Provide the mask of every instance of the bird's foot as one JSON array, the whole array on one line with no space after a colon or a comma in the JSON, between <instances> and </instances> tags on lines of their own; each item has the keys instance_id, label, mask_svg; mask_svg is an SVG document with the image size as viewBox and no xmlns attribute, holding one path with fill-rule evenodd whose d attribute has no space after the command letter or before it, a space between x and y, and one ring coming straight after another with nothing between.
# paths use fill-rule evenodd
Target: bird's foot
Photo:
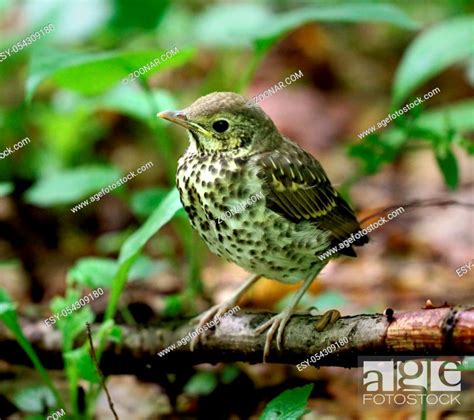
<instances>
[{"instance_id":1,"label":"bird's foot","mask_svg":"<svg viewBox=\"0 0 474 420\"><path fill-rule=\"evenodd\" d=\"M341 316L340 312L338 310L332 309L334 310L329 310L324 313L318 321L316 321L315 326L316 331L320 332L324 330L327 326L330 326L334 324Z\"/></svg>"},{"instance_id":2,"label":"bird's foot","mask_svg":"<svg viewBox=\"0 0 474 420\"><path fill-rule=\"evenodd\" d=\"M235 306L235 301L228 301L213 306L201 314L191 320L191 323L197 324L196 331L212 320L217 320L226 312L231 309ZM195 346L202 340L204 343L204 338L206 334L209 329L201 334L198 333L191 341L190 346L190 350L194 351Z\"/></svg>"},{"instance_id":3,"label":"bird's foot","mask_svg":"<svg viewBox=\"0 0 474 420\"><path fill-rule=\"evenodd\" d=\"M287 308L280 313L274 316L267 321L256 329L256 333L260 334L266 330L269 329L266 336L264 351L263 356L263 362L266 363L266 360L270 353L271 344L276 331L277 333L276 343L277 345L277 349L281 352L281 344L285 327L292 315L292 310Z\"/></svg>"}]
</instances>

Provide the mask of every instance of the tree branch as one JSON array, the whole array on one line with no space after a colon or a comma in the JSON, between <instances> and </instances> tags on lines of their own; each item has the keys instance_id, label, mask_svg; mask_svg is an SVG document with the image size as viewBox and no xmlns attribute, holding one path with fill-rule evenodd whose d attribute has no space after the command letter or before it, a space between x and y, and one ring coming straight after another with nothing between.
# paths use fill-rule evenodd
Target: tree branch
<instances>
[{"instance_id":1,"label":"tree branch","mask_svg":"<svg viewBox=\"0 0 474 420\"><path fill-rule=\"evenodd\" d=\"M269 360L272 363L298 364L345 336L349 342L323 358L315 365L353 367L357 366L357 357L363 355L409 356L474 355L474 307L449 307L433 308L427 303L427 308L415 311L391 313L389 309L385 314L359 315L342 317L331 327L322 332L315 331L314 324L319 317L302 314L293 315L285 330L282 352L278 352L274 344ZM109 342L102 357L101 368L105 374L133 374L150 373L150 369L170 371L200 363L209 363L242 361L252 363L261 363L265 335L256 335L254 329L270 318L271 313L240 312L222 320L214 332L210 333L205 343L198 345L194 352L189 351L189 343L159 357L157 353L181 339L195 329L186 320L163 323L158 327L142 328L123 326L124 339L121 344ZM60 333L41 322L22 319L23 330L47 368L62 368ZM8 330L0 324L0 359L15 364L30 364L26 356ZM78 343L83 343L87 338L85 334L78 339Z\"/></svg>"}]
</instances>

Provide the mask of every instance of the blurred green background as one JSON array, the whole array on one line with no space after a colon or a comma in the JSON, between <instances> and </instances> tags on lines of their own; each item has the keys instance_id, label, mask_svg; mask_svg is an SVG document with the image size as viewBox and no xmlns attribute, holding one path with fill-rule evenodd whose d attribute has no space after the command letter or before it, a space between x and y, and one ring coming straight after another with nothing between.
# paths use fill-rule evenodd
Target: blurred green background
<instances>
[{"instance_id":1,"label":"blurred green background","mask_svg":"<svg viewBox=\"0 0 474 420\"><path fill-rule=\"evenodd\" d=\"M84 364L94 371L84 346L76 350L72 340L85 329L85 321L101 322L105 335L120 331L113 324L147 325L162 319L190 316L223 299L245 276L245 272L212 256L191 228L174 189L177 160L187 146L186 133L155 117L158 111L183 108L202 95L215 91L234 91L252 98L300 69L305 76L260 104L284 133L318 158L339 190L364 217L377 208L423 198L440 197L472 202L474 107L474 29L473 4L469 0L376 2L260 1L255 2L134 0L18 1L0 0L0 153L27 137L32 141L0 161L0 283L3 321L20 336L18 325L9 318L18 312L42 320L100 286L106 290L106 298L73 314L57 326L63 334L66 371L52 382L63 383L61 394L65 405L60 406L52 384L45 388L33 372L19 374L16 368L0 364L0 369L14 375L0 386L0 395L9 404L0 415L51 413L54 406L78 416L104 416L108 409L95 377L83 373ZM452 285L455 268L472 258L472 213L462 208L435 209L427 208L397 220L379 232L357 261L345 260L328 269L303 302L303 307L336 307L349 313L382 311L385 304L411 310L429 298L444 300L447 286L458 304L473 299L472 277ZM304 407L310 397L310 415L337 414L345 393L334 390L338 384L352 396L347 410L356 414L356 391L329 370L300 374L291 366L269 372L269 367L242 365L203 367L187 372L182 387L141 382L136 379L111 378L112 388L130 390L137 411L130 413L116 400L122 414L151 419L164 414L192 418L247 418L259 415L267 402L284 390L309 383L319 384L314 390L285 395ZM265 280L243 304L255 308L277 308L294 289ZM438 86L441 92L410 112L364 138L356 136L394 111ZM73 213L70 209L150 160L153 167L99 200ZM131 82L126 76L175 47L180 52ZM220 406L221 399L245 388L259 391L245 402ZM21 40L51 23L55 29L29 44ZM47 396L41 404L27 393L34 391ZM94 385L84 392L86 381ZM20 41L17 53L11 48ZM375 292L367 297L368 286Z\"/></svg>"}]
</instances>

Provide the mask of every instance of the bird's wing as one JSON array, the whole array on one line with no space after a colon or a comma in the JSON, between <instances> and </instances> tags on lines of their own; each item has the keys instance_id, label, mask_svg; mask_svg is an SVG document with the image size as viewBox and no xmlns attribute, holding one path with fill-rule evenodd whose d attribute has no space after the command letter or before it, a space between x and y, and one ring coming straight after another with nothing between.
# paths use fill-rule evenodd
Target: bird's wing
<instances>
[{"instance_id":1,"label":"bird's wing","mask_svg":"<svg viewBox=\"0 0 474 420\"><path fill-rule=\"evenodd\" d=\"M333 246L359 230L360 226L350 206L338 194L333 188L327 176L318 161L299 147L291 144L285 143L284 149L260 154L256 163L259 168L259 177L263 180L267 201L267 207L284 217L296 223L306 220L313 223L323 230L331 232ZM362 245L368 242L367 236L362 236L359 240L355 240L354 245ZM353 249L349 247L338 252L355 256Z\"/></svg>"}]
</instances>

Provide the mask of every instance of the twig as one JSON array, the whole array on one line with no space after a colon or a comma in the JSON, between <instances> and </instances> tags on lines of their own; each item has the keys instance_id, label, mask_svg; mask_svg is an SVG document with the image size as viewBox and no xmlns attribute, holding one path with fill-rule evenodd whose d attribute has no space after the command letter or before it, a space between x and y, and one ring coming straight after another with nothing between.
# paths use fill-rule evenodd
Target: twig
<instances>
[{"instance_id":1,"label":"twig","mask_svg":"<svg viewBox=\"0 0 474 420\"><path fill-rule=\"evenodd\" d=\"M440 207L447 206L456 205L464 207L474 208L474 203L466 203L460 202L456 200L450 199L445 199L431 198L433 199L419 200L415 200L405 204L392 205L387 207L376 210L376 212L360 220L359 223L362 224L368 220L372 219L373 217L381 215L389 211L397 209L400 207L407 209L415 208L428 207Z\"/></svg>"},{"instance_id":2,"label":"twig","mask_svg":"<svg viewBox=\"0 0 474 420\"><path fill-rule=\"evenodd\" d=\"M105 382L105 378L99 366L96 355L92 337L91 328L89 322L86 322L87 329L87 333L90 345L90 353L97 371L97 372L101 379L102 386L107 396L109 406L116 420L120 419L115 411L113 403Z\"/></svg>"},{"instance_id":3,"label":"twig","mask_svg":"<svg viewBox=\"0 0 474 420\"><path fill-rule=\"evenodd\" d=\"M295 314L285 328L282 351L277 351L276 344L272 346L269 361L273 363L297 364L343 337L347 337L350 341L344 347L322 359L317 365L327 366L358 367L358 356L382 355L389 356L421 356L474 355L474 307L448 307L435 308L428 304L426 309L404 312L395 311L385 314L365 314L343 317L322 332L316 331L315 324L321 317L304 314ZM160 357L157 353L176 343L195 328L186 320L174 321L146 327L121 326L124 338L121 343L107 342L100 365L104 374L131 374L156 382L167 372L172 372L201 363L227 363L239 361L250 363L261 363L266 334L257 335L254 330L274 314L267 312L250 312L241 310L238 314L226 317L208 337L204 344L199 344L192 353L187 343ZM34 322L22 318L24 333L48 368L59 369L64 365L61 355L61 334L57 331L52 331L40 320ZM0 324L0 360L18 364L29 365L28 359L23 356L13 335ZM87 338L85 334L77 338L77 345L82 344ZM97 324L92 330L99 329Z\"/></svg>"}]
</instances>

